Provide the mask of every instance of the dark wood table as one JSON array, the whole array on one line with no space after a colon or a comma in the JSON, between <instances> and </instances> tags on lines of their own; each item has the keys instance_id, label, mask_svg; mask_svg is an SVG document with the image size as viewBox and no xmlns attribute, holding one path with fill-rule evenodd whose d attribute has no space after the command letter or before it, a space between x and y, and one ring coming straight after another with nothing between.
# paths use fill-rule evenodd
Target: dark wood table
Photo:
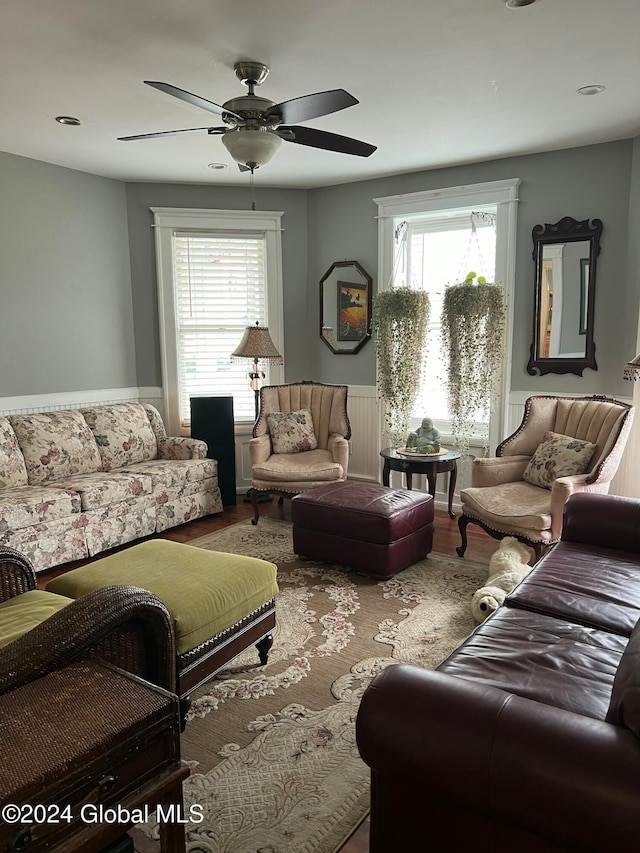
<instances>
[{"instance_id":1,"label":"dark wood table","mask_svg":"<svg viewBox=\"0 0 640 853\"><path fill-rule=\"evenodd\" d=\"M392 470L405 473L407 489L412 490L412 474L419 474L427 475L429 493L435 498L437 474L449 472L448 511L451 518L455 518L452 508L453 497L457 480L457 461L460 457L460 453L452 450L437 456L412 456L400 454L395 448L386 448L380 451L380 455L384 459L383 472L383 485L389 486L390 473Z\"/></svg>"}]
</instances>

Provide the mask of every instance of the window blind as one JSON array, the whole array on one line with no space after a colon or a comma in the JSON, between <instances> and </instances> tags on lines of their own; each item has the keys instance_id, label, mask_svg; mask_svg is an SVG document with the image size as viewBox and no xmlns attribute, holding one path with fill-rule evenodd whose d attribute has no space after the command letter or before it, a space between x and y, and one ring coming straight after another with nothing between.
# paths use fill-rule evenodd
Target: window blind
<instances>
[{"instance_id":1,"label":"window blind","mask_svg":"<svg viewBox=\"0 0 640 853\"><path fill-rule=\"evenodd\" d=\"M238 420L254 418L254 393L249 389L247 376L252 364L231 360L230 356L242 337L245 327L256 322L266 323L266 235L259 233L195 233L173 232L173 250L180 420L183 427L190 424L190 396L234 396L234 417ZM268 364L261 364L261 369L268 373Z\"/></svg>"}]
</instances>

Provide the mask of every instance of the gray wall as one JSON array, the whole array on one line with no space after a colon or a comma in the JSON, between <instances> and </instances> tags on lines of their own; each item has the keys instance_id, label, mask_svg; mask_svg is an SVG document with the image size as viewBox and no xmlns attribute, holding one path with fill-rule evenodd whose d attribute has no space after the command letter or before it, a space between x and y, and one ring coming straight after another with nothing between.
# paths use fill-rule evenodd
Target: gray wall
<instances>
[{"instance_id":1,"label":"gray wall","mask_svg":"<svg viewBox=\"0 0 640 853\"><path fill-rule=\"evenodd\" d=\"M151 207L170 207L250 210L251 198L249 189L190 185L131 183L126 188L128 215L138 383L142 386L157 386L162 385L159 338L155 251ZM282 242L284 294L285 381L295 381L310 378L309 341L306 327L308 291L307 284L307 194L306 190L255 189L256 210L284 211Z\"/></svg>"},{"instance_id":2,"label":"gray wall","mask_svg":"<svg viewBox=\"0 0 640 853\"><path fill-rule=\"evenodd\" d=\"M310 377L321 381L371 385L375 384L375 349L372 340L355 356L333 356L318 336L319 280L335 260L358 260L377 281L377 224L374 197L516 177L521 177L518 230L512 390L549 393L559 390L630 395L630 385L622 381L622 365L635 354L640 290L636 223L640 217L640 140L626 141L386 178L313 190L255 189L256 208L284 211L283 256L285 300L285 374L288 382ZM0 289L3 298L0 319L0 396L161 385L154 247L150 206L250 209L250 189L117 182L0 152ZM534 378L526 373L533 323L533 263L531 257L531 229L537 223L554 222L565 216L603 219L602 251L598 261L595 324L597 372L586 370L583 378L555 375Z\"/></svg>"},{"instance_id":3,"label":"gray wall","mask_svg":"<svg viewBox=\"0 0 640 853\"><path fill-rule=\"evenodd\" d=\"M136 386L136 373L125 192L123 183L0 152L0 295L0 397Z\"/></svg>"},{"instance_id":4,"label":"gray wall","mask_svg":"<svg viewBox=\"0 0 640 853\"><path fill-rule=\"evenodd\" d=\"M618 305L621 324L627 337L632 337L636 344L626 354L625 362L634 357L628 354L633 350L634 355L640 352L640 332L637 328L637 320L640 289L640 136L633 141L632 169L629 198L629 225L627 247L627 270L626 287Z\"/></svg>"},{"instance_id":5,"label":"gray wall","mask_svg":"<svg viewBox=\"0 0 640 853\"><path fill-rule=\"evenodd\" d=\"M629 233L629 196L632 173L633 141L624 141L385 178L310 191L309 196L309 334L318 327L317 283L334 260L358 260L374 277L374 293L377 288L377 209L372 198L516 177L521 178L518 212L514 343L511 390L551 393L559 391L629 395L629 384L622 381L622 367L635 347L640 292L638 280L627 281L627 245L637 237ZM604 225L601 254L598 260L595 314L595 337L598 371L586 370L583 377L554 375L532 377L526 373L533 328L533 270L531 231L535 224L556 222L564 216L582 219L602 218ZM316 377L320 381L375 384L375 348L372 340L355 356L334 356L318 338L312 354Z\"/></svg>"}]
</instances>

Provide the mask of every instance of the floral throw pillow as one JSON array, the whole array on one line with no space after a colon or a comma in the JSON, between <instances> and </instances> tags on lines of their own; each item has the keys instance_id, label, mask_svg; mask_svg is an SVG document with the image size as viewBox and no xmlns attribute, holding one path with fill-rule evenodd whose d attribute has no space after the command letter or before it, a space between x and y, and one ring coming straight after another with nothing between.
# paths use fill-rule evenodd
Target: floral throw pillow
<instances>
[{"instance_id":1,"label":"floral throw pillow","mask_svg":"<svg viewBox=\"0 0 640 853\"><path fill-rule=\"evenodd\" d=\"M318 445L314 430L311 412L307 409L287 413L279 412L273 412L266 415L274 453L297 453L316 449Z\"/></svg>"},{"instance_id":2,"label":"floral throw pillow","mask_svg":"<svg viewBox=\"0 0 640 853\"><path fill-rule=\"evenodd\" d=\"M556 433L551 431L547 431L524 471L523 478L526 482L544 488L551 489L555 480L561 477L586 473L597 446L587 441Z\"/></svg>"}]
</instances>

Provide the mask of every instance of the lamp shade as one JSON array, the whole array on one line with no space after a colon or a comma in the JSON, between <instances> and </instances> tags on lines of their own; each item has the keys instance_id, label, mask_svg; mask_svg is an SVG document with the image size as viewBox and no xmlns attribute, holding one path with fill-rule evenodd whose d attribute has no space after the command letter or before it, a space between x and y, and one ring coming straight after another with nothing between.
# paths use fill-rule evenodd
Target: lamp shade
<instances>
[{"instance_id":1,"label":"lamp shade","mask_svg":"<svg viewBox=\"0 0 640 853\"><path fill-rule=\"evenodd\" d=\"M283 358L278 352L270 336L268 328L257 323L256 325L246 327L242 338L239 344L231 355L231 359L240 359L244 358L253 360L262 359L274 363L283 364Z\"/></svg>"},{"instance_id":2,"label":"lamp shade","mask_svg":"<svg viewBox=\"0 0 640 853\"><path fill-rule=\"evenodd\" d=\"M635 358L624 366L623 375L624 379L635 381L640 379L640 353Z\"/></svg>"}]
</instances>

